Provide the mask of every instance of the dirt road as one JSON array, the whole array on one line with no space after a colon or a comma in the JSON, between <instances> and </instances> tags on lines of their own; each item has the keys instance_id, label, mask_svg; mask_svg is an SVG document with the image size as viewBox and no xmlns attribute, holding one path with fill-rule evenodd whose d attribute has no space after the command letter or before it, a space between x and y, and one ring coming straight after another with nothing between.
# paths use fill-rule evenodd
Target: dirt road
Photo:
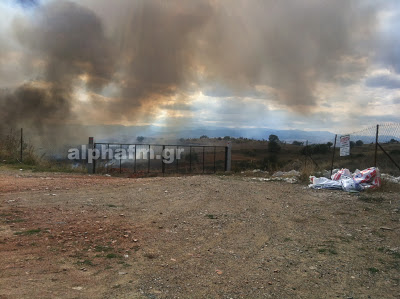
<instances>
[{"instance_id":1,"label":"dirt road","mask_svg":"<svg viewBox=\"0 0 400 299\"><path fill-rule=\"evenodd\" d=\"M368 193L360 197L337 191L310 191L305 185L276 182L258 182L242 176L203 176L130 179L97 176L18 172L1 170L0 175L0 298L336 298L400 298L400 194L393 192Z\"/></svg>"}]
</instances>

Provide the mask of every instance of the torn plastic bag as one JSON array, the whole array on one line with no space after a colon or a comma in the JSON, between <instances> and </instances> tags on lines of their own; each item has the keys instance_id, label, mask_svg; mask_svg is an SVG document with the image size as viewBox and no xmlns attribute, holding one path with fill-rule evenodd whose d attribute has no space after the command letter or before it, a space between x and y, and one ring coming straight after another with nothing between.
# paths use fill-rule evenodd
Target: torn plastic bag
<instances>
[{"instance_id":1,"label":"torn plastic bag","mask_svg":"<svg viewBox=\"0 0 400 299\"><path fill-rule=\"evenodd\" d=\"M312 184L309 185L310 188L317 189L325 189L338 190L342 190L342 185L340 181L336 181L323 177L318 178L314 177L310 177Z\"/></svg>"},{"instance_id":2,"label":"torn plastic bag","mask_svg":"<svg viewBox=\"0 0 400 299\"><path fill-rule=\"evenodd\" d=\"M340 180L342 187L343 190L349 192L358 191L362 191L363 189L363 187L351 177L342 176L341 180Z\"/></svg>"},{"instance_id":3,"label":"torn plastic bag","mask_svg":"<svg viewBox=\"0 0 400 299\"><path fill-rule=\"evenodd\" d=\"M371 167L370 168L357 172L354 173L353 178L356 182L360 184L365 188L377 188L381 186L381 181L379 168Z\"/></svg>"},{"instance_id":4,"label":"torn plastic bag","mask_svg":"<svg viewBox=\"0 0 400 299\"><path fill-rule=\"evenodd\" d=\"M344 176L351 177L351 173L350 173L349 169L343 168L345 169L342 169L333 174L331 178L333 180L340 180L342 176Z\"/></svg>"}]
</instances>

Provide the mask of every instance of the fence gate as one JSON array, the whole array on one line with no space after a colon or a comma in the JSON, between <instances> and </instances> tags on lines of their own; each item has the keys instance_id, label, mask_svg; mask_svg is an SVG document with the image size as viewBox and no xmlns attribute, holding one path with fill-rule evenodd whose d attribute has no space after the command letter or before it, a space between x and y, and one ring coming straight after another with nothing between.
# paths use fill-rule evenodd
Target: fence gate
<instances>
[{"instance_id":1,"label":"fence gate","mask_svg":"<svg viewBox=\"0 0 400 299\"><path fill-rule=\"evenodd\" d=\"M231 167L231 144L229 143L225 146L197 145L171 145L149 144L134 144L112 143L95 143L93 137L89 137L88 160L88 173L95 173L183 173L181 174L190 173L215 173L219 171L230 171Z\"/></svg>"}]
</instances>

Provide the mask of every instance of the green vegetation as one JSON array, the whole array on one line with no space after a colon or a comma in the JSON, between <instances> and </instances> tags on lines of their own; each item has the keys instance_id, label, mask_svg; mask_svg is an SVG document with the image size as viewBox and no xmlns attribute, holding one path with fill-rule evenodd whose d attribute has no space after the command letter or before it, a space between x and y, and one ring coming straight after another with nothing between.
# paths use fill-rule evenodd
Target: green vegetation
<instances>
[{"instance_id":1,"label":"green vegetation","mask_svg":"<svg viewBox=\"0 0 400 299\"><path fill-rule=\"evenodd\" d=\"M112 247L106 246L96 245L94 249L96 253L97 252L103 252L112 251L113 249Z\"/></svg>"},{"instance_id":2,"label":"green vegetation","mask_svg":"<svg viewBox=\"0 0 400 299\"><path fill-rule=\"evenodd\" d=\"M371 267L367 269L370 273L374 274L379 272L379 270L377 268Z\"/></svg>"},{"instance_id":3,"label":"green vegetation","mask_svg":"<svg viewBox=\"0 0 400 299\"><path fill-rule=\"evenodd\" d=\"M41 232L41 230L39 227L38 229L34 229L26 231L15 232L14 234L17 235L31 235L36 234Z\"/></svg>"},{"instance_id":4,"label":"green vegetation","mask_svg":"<svg viewBox=\"0 0 400 299\"><path fill-rule=\"evenodd\" d=\"M381 196L374 196L367 194L363 193L365 194L361 194L359 197L360 200L366 202L375 202L379 203L384 201L384 198Z\"/></svg>"},{"instance_id":5,"label":"green vegetation","mask_svg":"<svg viewBox=\"0 0 400 299\"><path fill-rule=\"evenodd\" d=\"M85 260L81 261L79 261L78 260L77 265L80 265L93 266L93 262L90 260Z\"/></svg>"}]
</instances>

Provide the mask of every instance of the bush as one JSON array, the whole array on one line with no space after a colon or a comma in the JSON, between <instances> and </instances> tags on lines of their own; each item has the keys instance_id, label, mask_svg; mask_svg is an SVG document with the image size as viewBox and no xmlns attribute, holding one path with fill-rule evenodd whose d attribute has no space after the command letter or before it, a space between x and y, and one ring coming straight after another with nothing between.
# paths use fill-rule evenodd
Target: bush
<instances>
[{"instance_id":1,"label":"bush","mask_svg":"<svg viewBox=\"0 0 400 299\"><path fill-rule=\"evenodd\" d=\"M329 148L328 144L316 144L312 145L309 145L303 148L300 152L303 155L323 154L327 154L329 152Z\"/></svg>"},{"instance_id":2,"label":"bush","mask_svg":"<svg viewBox=\"0 0 400 299\"><path fill-rule=\"evenodd\" d=\"M21 144L20 137L18 133L12 130L7 134L0 137L0 161L4 161L7 163L13 163L20 162ZM23 142L22 146L23 154L23 160L24 164L31 165L35 165L39 160L35 153L33 145Z\"/></svg>"}]
</instances>

